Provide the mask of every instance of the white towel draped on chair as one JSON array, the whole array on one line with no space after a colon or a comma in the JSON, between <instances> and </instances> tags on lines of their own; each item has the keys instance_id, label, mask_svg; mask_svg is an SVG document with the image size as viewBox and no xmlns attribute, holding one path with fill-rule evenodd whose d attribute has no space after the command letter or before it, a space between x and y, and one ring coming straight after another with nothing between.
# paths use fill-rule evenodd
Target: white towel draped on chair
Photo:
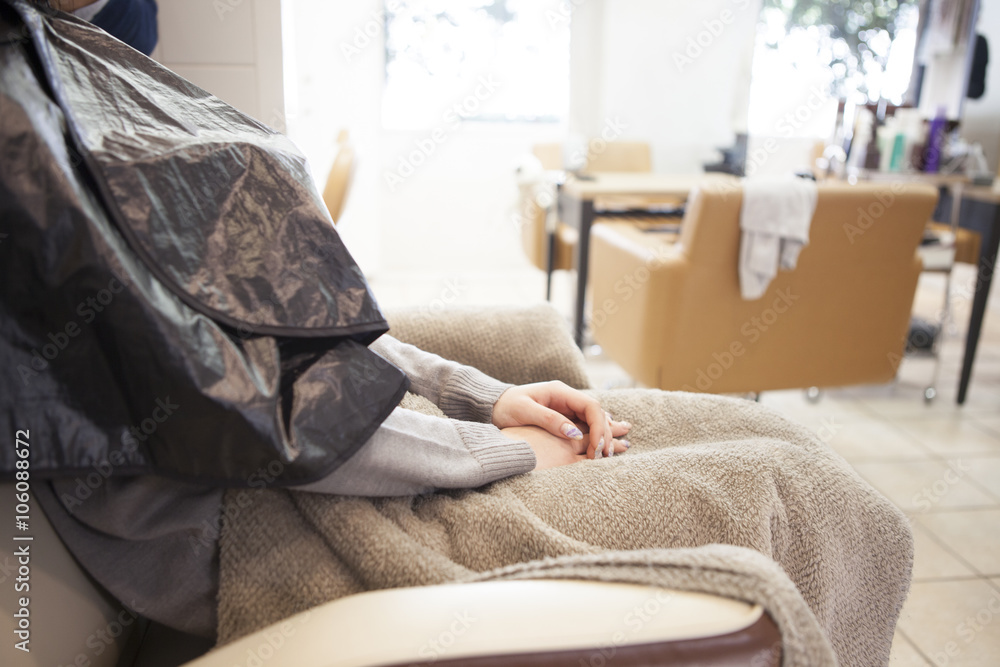
<instances>
[{"instance_id":1,"label":"white towel draped on chair","mask_svg":"<svg viewBox=\"0 0 1000 667\"><path fill-rule=\"evenodd\" d=\"M809 229L816 205L817 193L815 182L795 177L772 178L762 177L747 179L744 184L740 226L742 230L739 261L739 275L742 298L746 300L754 300L763 296L779 268L794 269L800 251L808 243Z\"/></svg>"}]
</instances>

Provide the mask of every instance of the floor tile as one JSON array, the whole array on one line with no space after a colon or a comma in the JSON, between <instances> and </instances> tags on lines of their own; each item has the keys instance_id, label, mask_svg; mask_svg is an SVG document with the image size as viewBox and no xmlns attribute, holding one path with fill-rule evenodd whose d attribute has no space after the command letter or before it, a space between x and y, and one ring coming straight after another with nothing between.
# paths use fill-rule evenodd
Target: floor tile
<instances>
[{"instance_id":1,"label":"floor tile","mask_svg":"<svg viewBox=\"0 0 1000 667\"><path fill-rule=\"evenodd\" d=\"M1000 435L995 435L967 419L951 417L900 423L898 428L940 456L950 457L966 454L1000 454Z\"/></svg>"},{"instance_id":2,"label":"floor tile","mask_svg":"<svg viewBox=\"0 0 1000 667\"><path fill-rule=\"evenodd\" d=\"M983 579L914 583L902 613L898 628L935 665L954 667L996 667L1000 653L1000 592Z\"/></svg>"},{"instance_id":3,"label":"floor tile","mask_svg":"<svg viewBox=\"0 0 1000 667\"><path fill-rule=\"evenodd\" d=\"M904 511L918 513L938 511L948 508L997 507L997 501L969 480L962 468L966 465L964 460L960 459L951 463L935 460L921 461L857 463L853 466L864 478Z\"/></svg>"},{"instance_id":4,"label":"floor tile","mask_svg":"<svg viewBox=\"0 0 1000 667\"><path fill-rule=\"evenodd\" d=\"M1000 509L990 510L929 513L914 518L915 522L926 528L945 545L983 575L1000 575ZM1000 635L1000 623L997 623L997 634Z\"/></svg>"},{"instance_id":5,"label":"floor tile","mask_svg":"<svg viewBox=\"0 0 1000 667\"><path fill-rule=\"evenodd\" d=\"M990 433L1000 436L1000 415L996 416L974 416L970 418L976 425ZM998 410L1000 410L1000 406L998 406Z\"/></svg>"},{"instance_id":6,"label":"floor tile","mask_svg":"<svg viewBox=\"0 0 1000 667\"><path fill-rule=\"evenodd\" d=\"M940 395L929 405L922 398L923 388L910 386L886 389L881 395L868 397L863 405L875 416L887 419L918 420L953 417L962 418L968 415L982 415L989 416L995 414L1000 404L1000 393L993 387L987 387L978 383L970 386L966 403L960 406L955 403L953 388L939 387Z\"/></svg>"},{"instance_id":7,"label":"floor tile","mask_svg":"<svg viewBox=\"0 0 1000 667\"><path fill-rule=\"evenodd\" d=\"M889 662L890 667L926 667L932 664L925 660L909 640L902 633L897 631L894 637Z\"/></svg>"},{"instance_id":8,"label":"floor tile","mask_svg":"<svg viewBox=\"0 0 1000 667\"><path fill-rule=\"evenodd\" d=\"M961 578L973 578L979 575L958 559L945 547L940 544L927 529L918 524L913 527L915 557L914 558L913 581Z\"/></svg>"},{"instance_id":9,"label":"floor tile","mask_svg":"<svg viewBox=\"0 0 1000 667\"><path fill-rule=\"evenodd\" d=\"M970 468L968 473L971 478L992 493L998 498L1000 498L1000 457L991 457L969 457L968 462Z\"/></svg>"},{"instance_id":10,"label":"floor tile","mask_svg":"<svg viewBox=\"0 0 1000 667\"><path fill-rule=\"evenodd\" d=\"M818 401L809 401L804 390L790 390L786 391L762 392L760 403L802 423L814 427L862 422L871 420L870 414L853 398L842 398L832 392L824 392Z\"/></svg>"},{"instance_id":11,"label":"floor tile","mask_svg":"<svg viewBox=\"0 0 1000 667\"><path fill-rule=\"evenodd\" d=\"M838 423L835 419L827 427L827 433L833 434L826 442L836 451L849 461L861 461L915 460L928 459L931 455L928 450L915 443L912 438L903 434L897 426L878 421Z\"/></svg>"}]
</instances>

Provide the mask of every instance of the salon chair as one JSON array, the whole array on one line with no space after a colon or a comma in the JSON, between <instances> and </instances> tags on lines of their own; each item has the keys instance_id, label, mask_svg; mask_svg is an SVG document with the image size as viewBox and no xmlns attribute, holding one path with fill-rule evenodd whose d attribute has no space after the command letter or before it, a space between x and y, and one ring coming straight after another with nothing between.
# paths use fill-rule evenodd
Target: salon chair
<instances>
[{"instance_id":1,"label":"salon chair","mask_svg":"<svg viewBox=\"0 0 1000 667\"><path fill-rule=\"evenodd\" d=\"M894 378L902 355L921 264L917 248L938 196L930 186L821 183L807 246L803 249L794 270L780 270L761 300L743 300L738 275L742 189L736 185L707 183L691 194L677 242L662 239L659 234L618 223L597 224L592 228L590 278L592 293L591 326L595 342L637 381L652 388L720 393L741 393L794 388L829 387L888 382Z\"/></svg>"},{"instance_id":2,"label":"salon chair","mask_svg":"<svg viewBox=\"0 0 1000 667\"><path fill-rule=\"evenodd\" d=\"M556 222L549 230L548 217L554 211L555 199L555 190L552 183L523 183L519 185L518 217L521 222L522 242L525 252L532 264L543 270L547 270L550 238L553 245L553 257L552 270L568 270L574 268L578 235L577 230L561 222ZM589 151L579 172L583 174L605 172L650 172L652 168L650 145L646 142L628 142L612 141L604 143L601 151ZM535 144L532 150L542 169L550 173L564 168L564 146L560 143Z\"/></svg>"},{"instance_id":3,"label":"salon chair","mask_svg":"<svg viewBox=\"0 0 1000 667\"><path fill-rule=\"evenodd\" d=\"M556 185L543 179L537 182L528 181L519 183L517 211L524 251L533 265L547 272L547 300L551 295L552 273L556 270L570 270L575 269L579 231L556 218ZM651 147L647 142L611 141L590 144L578 173L583 176L602 173L647 173L652 171ZM564 165L564 145L557 143L535 144L531 153L543 170L550 174L562 169ZM655 200L631 197L607 203L611 210L637 210L667 204L679 206L684 202ZM652 216L645 212L641 217L625 218L615 212L615 219L647 228L675 222L676 218ZM602 202L594 202L600 207Z\"/></svg>"},{"instance_id":4,"label":"salon chair","mask_svg":"<svg viewBox=\"0 0 1000 667\"><path fill-rule=\"evenodd\" d=\"M316 667L362 667L419 664L490 666L495 665L675 665L774 666L780 664L780 635L769 615L758 605L716 596L635 585L563 580L508 581L441 585L361 593L333 601L207 653L210 645L145 620L119 601L113 599L82 570L61 542L36 503L30 503L30 613L30 654L12 649L19 605L13 586L18 566L10 536L0 542L0 632L6 638L1 651L3 666L46 667L69 665L154 667L187 664L191 667L273 666ZM587 387L583 358L554 308L543 306L527 309L465 310L436 314L430 328L424 312L389 314L395 336L457 361L478 365L483 371L514 384L555 378L577 387ZM531 352L539 369L561 368L556 377L539 377L532 366L513 375L505 371L505 355L476 353L515 331L522 333L533 330ZM14 526L13 483L0 483L0 523ZM632 618L640 628L626 637L611 630ZM509 355L525 356L524 346L511 344Z\"/></svg>"}]
</instances>

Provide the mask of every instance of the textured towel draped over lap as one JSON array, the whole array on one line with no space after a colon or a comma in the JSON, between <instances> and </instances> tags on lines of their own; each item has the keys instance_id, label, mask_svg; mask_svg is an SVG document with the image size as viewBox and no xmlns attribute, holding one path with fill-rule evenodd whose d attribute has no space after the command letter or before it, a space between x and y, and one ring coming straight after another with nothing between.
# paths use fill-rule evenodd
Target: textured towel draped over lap
<instances>
[{"instance_id":1,"label":"textured towel draped over lap","mask_svg":"<svg viewBox=\"0 0 1000 667\"><path fill-rule=\"evenodd\" d=\"M634 423L628 454L529 473L473 490L394 499L345 498L283 490L229 492L221 544L220 644L327 601L367 590L480 579L567 578L625 581L719 594L761 603L781 628L785 665L887 665L894 627L909 587L913 540L905 517L810 432L755 403L737 399L649 390L619 390L597 394L610 413ZM409 395L404 404L418 408L422 400ZM424 400L428 413L437 410Z\"/></svg>"}]
</instances>

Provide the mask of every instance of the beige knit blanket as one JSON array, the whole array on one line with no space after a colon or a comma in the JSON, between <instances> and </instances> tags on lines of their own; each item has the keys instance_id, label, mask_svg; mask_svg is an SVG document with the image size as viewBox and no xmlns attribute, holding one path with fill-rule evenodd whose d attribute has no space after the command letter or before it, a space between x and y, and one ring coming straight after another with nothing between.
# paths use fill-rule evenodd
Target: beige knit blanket
<instances>
[{"instance_id":1,"label":"beige knit blanket","mask_svg":"<svg viewBox=\"0 0 1000 667\"><path fill-rule=\"evenodd\" d=\"M712 396L642 390L621 390L598 394L614 417L632 422L631 449L624 455L529 473L474 490L398 499L361 499L282 491L259 491L249 503L229 491L221 543L220 644L327 601L368 590L478 579L575 578L633 582L720 594L763 604L783 632L783 665L887 665L893 631L911 580L912 539L906 518L811 433L753 402ZM408 396L405 405L434 411L428 402Z\"/></svg>"}]
</instances>

